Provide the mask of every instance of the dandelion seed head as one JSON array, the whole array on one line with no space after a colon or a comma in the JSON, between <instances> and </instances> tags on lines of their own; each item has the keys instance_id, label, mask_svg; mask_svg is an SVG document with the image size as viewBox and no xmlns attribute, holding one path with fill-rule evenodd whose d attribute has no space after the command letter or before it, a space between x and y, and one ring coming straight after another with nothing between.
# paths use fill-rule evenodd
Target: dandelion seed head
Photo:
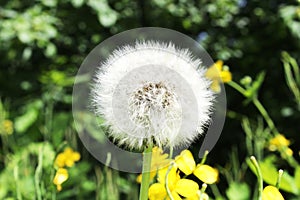
<instances>
[{"instance_id":1,"label":"dandelion seed head","mask_svg":"<svg viewBox=\"0 0 300 200\"><path fill-rule=\"evenodd\" d=\"M192 53L187 49L182 49L176 48L174 44L154 41L149 41L145 42L137 42L133 45L124 46L118 49L113 51L106 61L99 67L95 77L91 93L91 99L93 108L96 115L103 117L105 121L105 125L109 127L109 135L114 141L120 145L124 145L129 148L140 149L145 145L152 144L160 146L175 146L188 144L203 133L203 127L209 123L214 95L209 89L210 85L210 81L205 78L205 69L201 65L201 60L193 57Z\"/></svg>"}]
</instances>

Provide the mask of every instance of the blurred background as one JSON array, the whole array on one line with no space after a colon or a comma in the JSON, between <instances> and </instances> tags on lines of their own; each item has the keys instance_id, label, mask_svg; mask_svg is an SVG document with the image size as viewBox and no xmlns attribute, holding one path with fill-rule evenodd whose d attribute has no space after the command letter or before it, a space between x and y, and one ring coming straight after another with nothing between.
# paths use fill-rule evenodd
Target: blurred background
<instances>
[{"instance_id":1,"label":"blurred background","mask_svg":"<svg viewBox=\"0 0 300 200\"><path fill-rule=\"evenodd\" d=\"M254 79L263 70L266 74L257 96L273 120L279 132L284 134L290 140L295 159L299 161L300 130L299 125L299 100L295 99L286 82L282 52L285 51L298 62L300 58L300 2L295 0L213 0L40 0L30 1L12 0L8 1L0 0L0 120L1 124L0 175L0 199L137 199L139 186L136 182L136 174L121 173L105 167L91 156L85 149L79 140L74 127L71 108L73 82L78 69L86 56L97 44L115 34L130 29L149 26L169 28L185 34L193 38L203 46L215 61L222 60L230 69L233 79L237 82L247 75ZM232 199L227 191L231 183L226 176L226 172L231 173L235 182L245 182L249 195L243 198L250 200L256 183L256 177L251 171L246 173L237 171L250 153L246 146L247 139L241 123L246 115L253 123L255 128L266 125L256 108L240 94L230 87L226 87L228 110L226 121L221 137L208 158L208 163L219 167L221 175L218 185L224 199ZM62 190L58 192L53 180L56 170L53 164L55 157L67 146L80 154L81 159L68 169L68 179L62 186ZM274 165L285 167L292 177L295 169L285 162L281 155L274 153L277 159ZM299 199L299 190L293 192L285 191L286 199ZM268 151L264 145L260 151ZM254 140L257 135L253 134ZM196 146L191 148L200 149Z\"/></svg>"}]
</instances>

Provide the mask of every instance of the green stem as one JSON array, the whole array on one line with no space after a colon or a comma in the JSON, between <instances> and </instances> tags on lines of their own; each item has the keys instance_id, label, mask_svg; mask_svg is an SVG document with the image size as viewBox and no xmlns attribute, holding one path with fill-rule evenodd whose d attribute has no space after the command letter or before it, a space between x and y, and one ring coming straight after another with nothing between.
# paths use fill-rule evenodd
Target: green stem
<instances>
[{"instance_id":1,"label":"green stem","mask_svg":"<svg viewBox=\"0 0 300 200\"><path fill-rule=\"evenodd\" d=\"M140 190L140 196L139 200L147 200L148 198L148 190L150 182L150 175L151 167L152 145L149 145L144 151L143 163L142 180Z\"/></svg>"},{"instance_id":2,"label":"green stem","mask_svg":"<svg viewBox=\"0 0 300 200\"><path fill-rule=\"evenodd\" d=\"M263 184L263 179L259 165L255 157L253 156L251 156L250 159L254 166L255 166L257 173L258 183L259 187L258 194L258 200L262 200Z\"/></svg>"},{"instance_id":3,"label":"green stem","mask_svg":"<svg viewBox=\"0 0 300 200\"><path fill-rule=\"evenodd\" d=\"M169 157L171 160L173 156L173 146L170 146L170 150Z\"/></svg>"},{"instance_id":4,"label":"green stem","mask_svg":"<svg viewBox=\"0 0 300 200\"><path fill-rule=\"evenodd\" d=\"M22 200L23 199L22 196L20 189L19 178L19 167L18 165L14 167L13 172L15 183L16 195L18 200Z\"/></svg>"},{"instance_id":5,"label":"green stem","mask_svg":"<svg viewBox=\"0 0 300 200\"><path fill-rule=\"evenodd\" d=\"M210 187L214 196L215 197L217 198L215 199L223 199L223 197L220 192L216 184L211 184Z\"/></svg>"},{"instance_id":6,"label":"green stem","mask_svg":"<svg viewBox=\"0 0 300 200\"><path fill-rule=\"evenodd\" d=\"M272 120L268 114L266 110L260 102L257 97L254 97L252 100L253 103L259 111L264 118L272 132L276 134L278 134L278 132ZM246 90L237 83L233 81L229 82L227 84L238 91L239 92L244 96L247 97L246 92Z\"/></svg>"},{"instance_id":7,"label":"green stem","mask_svg":"<svg viewBox=\"0 0 300 200\"><path fill-rule=\"evenodd\" d=\"M207 156L209 152L207 149L204 153L203 157L201 161L200 165L204 164L206 162Z\"/></svg>"},{"instance_id":8,"label":"green stem","mask_svg":"<svg viewBox=\"0 0 300 200\"><path fill-rule=\"evenodd\" d=\"M256 96L255 98L252 99L254 100L252 100L254 104L259 111L262 115L267 123L269 127L274 134L278 134L278 131L273 122L268 113L260 102L257 98Z\"/></svg>"},{"instance_id":9,"label":"green stem","mask_svg":"<svg viewBox=\"0 0 300 200\"><path fill-rule=\"evenodd\" d=\"M245 94L246 90L237 83L233 81L231 81L227 83L228 85L235 89L243 95L245 96Z\"/></svg>"},{"instance_id":10,"label":"green stem","mask_svg":"<svg viewBox=\"0 0 300 200\"><path fill-rule=\"evenodd\" d=\"M36 195L38 200L42 200L42 195L40 183L41 176L42 172L43 158L43 150L41 147L39 150L38 159L38 163L35 173L35 185Z\"/></svg>"},{"instance_id":11,"label":"green stem","mask_svg":"<svg viewBox=\"0 0 300 200\"><path fill-rule=\"evenodd\" d=\"M174 199L168 186L168 177L169 173L171 170L173 166L173 163L171 163L167 171L165 178L165 185L168 196L170 199L170 200L174 200Z\"/></svg>"},{"instance_id":12,"label":"green stem","mask_svg":"<svg viewBox=\"0 0 300 200\"><path fill-rule=\"evenodd\" d=\"M278 172L278 176L276 184L276 188L279 189L281 180L283 174L283 170L281 168Z\"/></svg>"}]
</instances>

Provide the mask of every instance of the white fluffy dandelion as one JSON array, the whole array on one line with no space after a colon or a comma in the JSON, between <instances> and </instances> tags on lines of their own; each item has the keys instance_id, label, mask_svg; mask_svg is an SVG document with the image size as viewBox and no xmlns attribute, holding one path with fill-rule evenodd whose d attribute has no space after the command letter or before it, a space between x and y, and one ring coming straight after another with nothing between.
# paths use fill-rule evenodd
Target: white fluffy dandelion
<instances>
[{"instance_id":1,"label":"white fluffy dandelion","mask_svg":"<svg viewBox=\"0 0 300 200\"><path fill-rule=\"evenodd\" d=\"M213 94L209 89L210 83L205 77L205 70L201 65L201 60L194 57L188 49L181 49L177 48L171 43L166 44L156 41L148 41L146 42L137 42L133 45L124 46L114 51L108 58L98 69L95 78L92 89L91 96L92 103L95 114L102 117L105 121L105 125L109 128L109 136L120 145L133 149L140 149L145 145L171 146L186 145L202 134L204 126L208 125L212 108Z\"/></svg>"}]
</instances>

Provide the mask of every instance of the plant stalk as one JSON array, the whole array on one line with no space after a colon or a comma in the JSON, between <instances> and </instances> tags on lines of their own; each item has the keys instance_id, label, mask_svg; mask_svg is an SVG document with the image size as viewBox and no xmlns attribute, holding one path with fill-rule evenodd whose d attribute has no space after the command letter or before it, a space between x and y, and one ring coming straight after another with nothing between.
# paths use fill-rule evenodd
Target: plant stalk
<instances>
[{"instance_id":1,"label":"plant stalk","mask_svg":"<svg viewBox=\"0 0 300 200\"><path fill-rule=\"evenodd\" d=\"M140 190L140 195L139 200L148 200L148 192L150 181L151 162L152 152L152 145L150 145L144 150L143 157L143 163L142 176L142 180Z\"/></svg>"}]
</instances>

